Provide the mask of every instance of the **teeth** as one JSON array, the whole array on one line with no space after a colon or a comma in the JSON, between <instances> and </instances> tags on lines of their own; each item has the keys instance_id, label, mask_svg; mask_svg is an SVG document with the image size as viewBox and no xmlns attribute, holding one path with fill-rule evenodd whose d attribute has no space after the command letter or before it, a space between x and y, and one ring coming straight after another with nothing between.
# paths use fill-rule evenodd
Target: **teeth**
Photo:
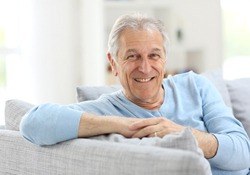
<instances>
[{"instance_id":1,"label":"teeth","mask_svg":"<svg viewBox=\"0 0 250 175\"><path fill-rule=\"evenodd\" d=\"M147 82L151 80L151 78L143 79L145 78L138 78L134 80L137 80L135 81L142 82Z\"/></svg>"}]
</instances>

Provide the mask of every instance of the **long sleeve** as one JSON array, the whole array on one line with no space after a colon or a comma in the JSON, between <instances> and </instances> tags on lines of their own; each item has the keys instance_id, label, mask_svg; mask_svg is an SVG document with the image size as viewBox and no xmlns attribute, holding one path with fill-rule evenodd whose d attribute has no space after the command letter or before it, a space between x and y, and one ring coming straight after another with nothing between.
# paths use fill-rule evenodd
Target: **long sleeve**
<instances>
[{"instance_id":1,"label":"long sleeve","mask_svg":"<svg viewBox=\"0 0 250 175\"><path fill-rule=\"evenodd\" d=\"M213 85L206 80L206 79L202 77L198 77L198 85L200 90L200 94L202 98L203 118L205 124L208 131L209 132L214 134L218 141L218 147L217 154L212 158L209 161L212 167L215 167L224 170L231 170L233 171L245 169L250 167L250 142L248 137L242 125L232 114L232 110L225 105L221 97Z\"/></svg>"},{"instance_id":2,"label":"long sleeve","mask_svg":"<svg viewBox=\"0 0 250 175\"><path fill-rule=\"evenodd\" d=\"M80 119L82 115L82 111L71 108L69 106L65 106L54 104L44 104L30 110L23 118L20 125L20 131L23 136L30 141L35 144L40 145L50 145L55 144L59 142L77 138L78 134L78 130Z\"/></svg>"}]
</instances>

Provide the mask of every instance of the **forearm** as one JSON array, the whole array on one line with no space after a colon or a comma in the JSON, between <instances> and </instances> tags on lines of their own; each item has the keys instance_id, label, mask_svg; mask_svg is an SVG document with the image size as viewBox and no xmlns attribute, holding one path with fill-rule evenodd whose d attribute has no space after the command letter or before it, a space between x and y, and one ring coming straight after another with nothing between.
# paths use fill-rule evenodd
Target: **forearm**
<instances>
[{"instance_id":1,"label":"forearm","mask_svg":"<svg viewBox=\"0 0 250 175\"><path fill-rule=\"evenodd\" d=\"M126 137L131 137L132 135L135 131L130 131L129 128L130 124L134 122L140 120L136 118L130 118L114 116L99 116L88 113L84 113L81 117L78 130L78 137L88 137L105 134L116 133L121 134Z\"/></svg>"},{"instance_id":2,"label":"forearm","mask_svg":"<svg viewBox=\"0 0 250 175\"><path fill-rule=\"evenodd\" d=\"M81 118L79 125L78 133L78 137L89 137L103 134L114 133L118 131L117 126L118 128L119 122L117 121L119 121L117 117L107 116L103 117L101 116L97 116L92 114L86 113L84 113Z\"/></svg>"},{"instance_id":3,"label":"forearm","mask_svg":"<svg viewBox=\"0 0 250 175\"><path fill-rule=\"evenodd\" d=\"M202 150L204 154L205 158L209 159L215 156L218 148L218 142L216 138L213 134L204 132L194 129L192 129L192 131L194 135L195 136L198 143L198 145Z\"/></svg>"}]
</instances>

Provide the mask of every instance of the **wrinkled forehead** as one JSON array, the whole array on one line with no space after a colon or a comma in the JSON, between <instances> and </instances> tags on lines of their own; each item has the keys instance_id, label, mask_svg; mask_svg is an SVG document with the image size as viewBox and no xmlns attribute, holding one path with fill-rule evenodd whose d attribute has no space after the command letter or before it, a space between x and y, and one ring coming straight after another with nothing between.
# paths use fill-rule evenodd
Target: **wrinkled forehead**
<instances>
[{"instance_id":1,"label":"wrinkled forehead","mask_svg":"<svg viewBox=\"0 0 250 175\"><path fill-rule=\"evenodd\" d=\"M149 39L153 37L158 37L163 39L162 35L158 30L154 29L139 29L128 28L124 29L120 34L119 39L121 42L121 39L128 38L132 39L134 38L135 40L139 38L142 38Z\"/></svg>"},{"instance_id":2,"label":"wrinkled forehead","mask_svg":"<svg viewBox=\"0 0 250 175\"><path fill-rule=\"evenodd\" d=\"M119 45L120 49L149 49L152 47L160 49L164 49L164 43L163 38L160 32L156 30L151 30L149 29L143 30L127 29L122 32L120 37L119 40Z\"/></svg>"}]
</instances>

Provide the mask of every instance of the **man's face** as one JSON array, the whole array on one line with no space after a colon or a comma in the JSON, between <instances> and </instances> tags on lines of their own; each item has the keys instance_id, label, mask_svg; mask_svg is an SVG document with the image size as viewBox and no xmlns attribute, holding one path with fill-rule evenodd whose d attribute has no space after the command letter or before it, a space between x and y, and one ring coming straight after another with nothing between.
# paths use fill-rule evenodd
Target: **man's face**
<instances>
[{"instance_id":1,"label":"man's face","mask_svg":"<svg viewBox=\"0 0 250 175\"><path fill-rule=\"evenodd\" d=\"M117 61L111 61L113 71L117 74L124 89L125 96L130 100L137 104L144 103L153 103L163 97L162 90L162 81L164 77L164 73L166 61L166 56L164 50L163 43L163 39L159 31L145 30L137 30L127 29L122 32L120 39L119 51L117 55Z\"/></svg>"}]
</instances>

